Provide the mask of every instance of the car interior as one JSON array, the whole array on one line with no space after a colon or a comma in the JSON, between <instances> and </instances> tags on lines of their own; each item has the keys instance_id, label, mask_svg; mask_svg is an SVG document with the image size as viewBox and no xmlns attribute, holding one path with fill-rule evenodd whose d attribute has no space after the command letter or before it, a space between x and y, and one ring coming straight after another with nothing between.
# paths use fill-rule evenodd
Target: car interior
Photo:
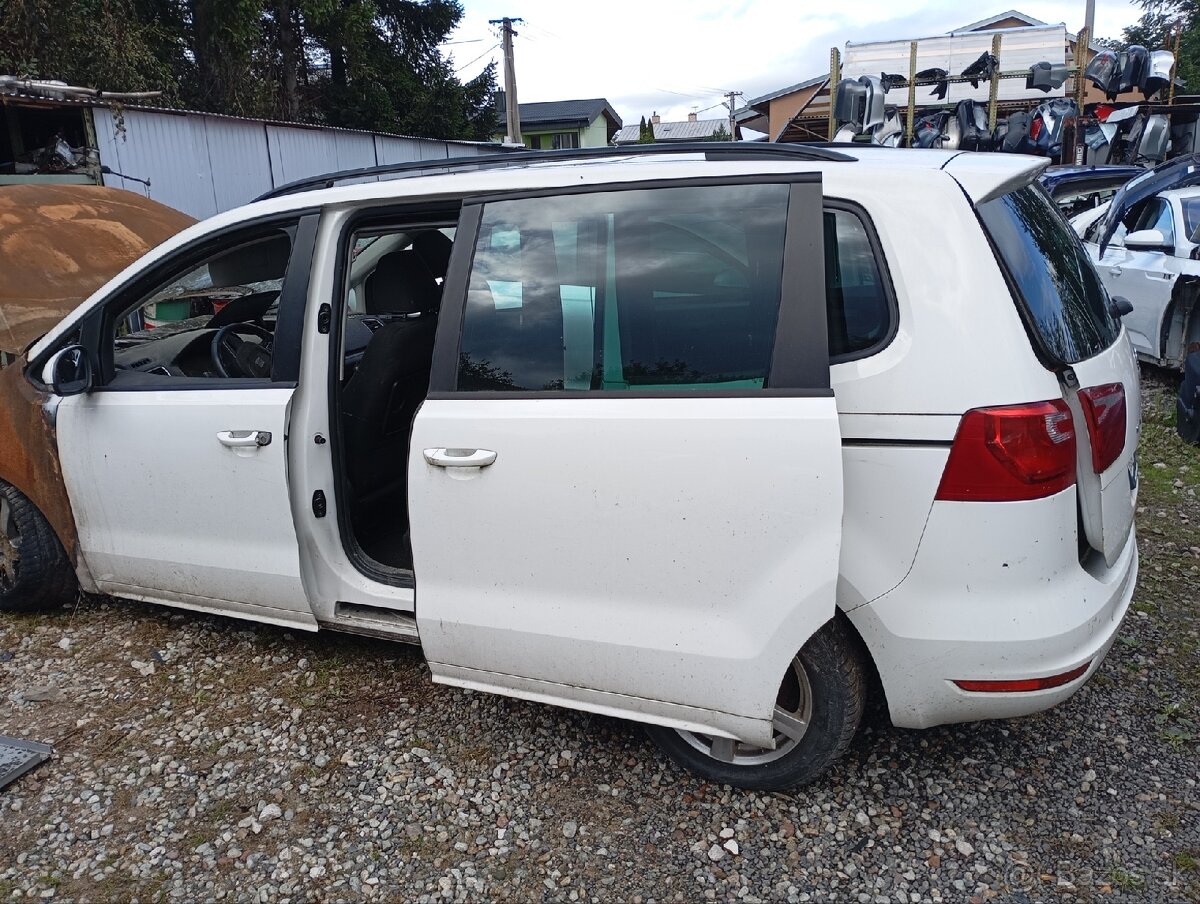
<instances>
[{"instance_id":1,"label":"car interior","mask_svg":"<svg viewBox=\"0 0 1200 904\"><path fill-rule=\"evenodd\" d=\"M455 231L451 224L430 224L421 226L357 232L353 240L343 323L343 352L335 402L340 432L342 496L352 534L359 549L378 564L390 569L411 570L412 558L407 505L407 458L412 422L428 390L438 312Z\"/></svg>"},{"instance_id":2,"label":"car interior","mask_svg":"<svg viewBox=\"0 0 1200 904\"><path fill-rule=\"evenodd\" d=\"M118 317L114 327L113 350L114 382L118 385L158 378L183 378L271 379L272 350L278 305L291 248L291 236L287 230L274 230L221 252L158 289Z\"/></svg>"}]
</instances>

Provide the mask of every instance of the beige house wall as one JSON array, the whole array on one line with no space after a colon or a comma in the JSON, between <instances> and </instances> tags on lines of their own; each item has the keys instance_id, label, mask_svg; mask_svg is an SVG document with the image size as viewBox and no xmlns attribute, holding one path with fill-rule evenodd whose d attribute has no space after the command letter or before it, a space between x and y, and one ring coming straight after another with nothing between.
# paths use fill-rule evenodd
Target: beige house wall
<instances>
[{"instance_id":1,"label":"beige house wall","mask_svg":"<svg viewBox=\"0 0 1200 904\"><path fill-rule=\"evenodd\" d=\"M769 103L769 140L774 140L785 126L822 86L818 84L801 90L772 99ZM827 105L822 102L821 107L827 109ZM810 106L806 112L810 112L814 109Z\"/></svg>"}]
</instances>

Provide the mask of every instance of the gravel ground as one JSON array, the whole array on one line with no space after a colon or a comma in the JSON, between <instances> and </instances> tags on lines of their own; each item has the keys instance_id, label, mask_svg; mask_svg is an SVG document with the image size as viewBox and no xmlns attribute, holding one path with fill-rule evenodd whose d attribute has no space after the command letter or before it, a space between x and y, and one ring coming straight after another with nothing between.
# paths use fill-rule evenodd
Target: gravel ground
<instances>
[{"instance_id":1,"label":"gravel ground","mask_svg":"<svg viewBox=\"0 0 1200 904\"><path fill-rule=\"evenodd\" d=\"M1195 610L1200 591L1200 455L1174 438L1169 389L1152 377L1147 386L1140 524L1144 579L1122 637L1095 680L1055 711L1020 720L915 731L896 730L877 716L825 781L791 794L756 794L706 784L672 766L631 724L432 685L418 650L329 634L310 636L119 601L90 599L56 614L0 619L0 732L54 743L56 757L0 794L0 900L383 900L876 901L1200 900L1200 796L1197 792L1200 648Z\"/></svg>"}]
</instances>

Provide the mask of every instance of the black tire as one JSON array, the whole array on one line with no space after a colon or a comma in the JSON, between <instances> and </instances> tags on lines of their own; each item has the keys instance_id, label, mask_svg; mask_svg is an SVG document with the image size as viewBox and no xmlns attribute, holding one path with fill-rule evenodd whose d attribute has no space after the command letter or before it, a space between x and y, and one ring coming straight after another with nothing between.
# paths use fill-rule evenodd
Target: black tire
<instances>
[{"instance_id":1,"label":"black tire","mask_svg":"<svg viewBox=\"0 0 1200 904\"><path fill-rule=\"evenodd\" d=\"M783 790L807 784L822 775L848 748L862 719L866 697L867 673L861 643L839 616L827 623L804 646L789 669L789 679L797 665L801 666L809 689L810 714L807 728L792 747L772 761L745 765L737 760L754 760L756 748L734 744L734 762L722 761L700 749L714 739L659 726L646 726L647 733L660 748L683 767L711 781L751 790ZM788 677L779 692L781 705L788 690ZM759 751L760 755L774 755L774 751Z\"/></svg>"},{"instance_id":2,"label":"black tire","mask_svg":"<svg viewBox=\"0 0 1200 904\"><path fill-rule=\"evenodd\" d=\"M29 499L9 484L0 480L0 611L15 612L43 611L59 606L73 599L77 591L76 579L63 547L47 520Z\"/></svg>"}]
</instances>

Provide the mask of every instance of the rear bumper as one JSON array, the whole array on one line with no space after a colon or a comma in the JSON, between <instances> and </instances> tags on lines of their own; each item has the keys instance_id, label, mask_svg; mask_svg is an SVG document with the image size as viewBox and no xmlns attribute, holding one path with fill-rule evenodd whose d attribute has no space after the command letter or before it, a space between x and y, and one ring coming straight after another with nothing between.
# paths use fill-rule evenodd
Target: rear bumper
<instances>
[{"instance_id":1,"label":"rear bumper","mask_svg":"<svg viewBox=\"0 0 1200 904\"><path fill-rule=\"evenodd\" d=\"M1095 673L1115 639L1134 592L1139 559L1132 529L1112 568L1095 555L1085 568L1076 555L1076 492L1072 489L1049 499L1017 503L935 503L912 571L898 587L876 600L847 613L868 646L880 674L894 725L917 728L949 723L1020 716L1044 710L1070 697ZM1085 673L1057 688L1015 693L966 692L954 680L1018 680L1063 674L1090 662Z\"/></svg>"}]
</instances>

